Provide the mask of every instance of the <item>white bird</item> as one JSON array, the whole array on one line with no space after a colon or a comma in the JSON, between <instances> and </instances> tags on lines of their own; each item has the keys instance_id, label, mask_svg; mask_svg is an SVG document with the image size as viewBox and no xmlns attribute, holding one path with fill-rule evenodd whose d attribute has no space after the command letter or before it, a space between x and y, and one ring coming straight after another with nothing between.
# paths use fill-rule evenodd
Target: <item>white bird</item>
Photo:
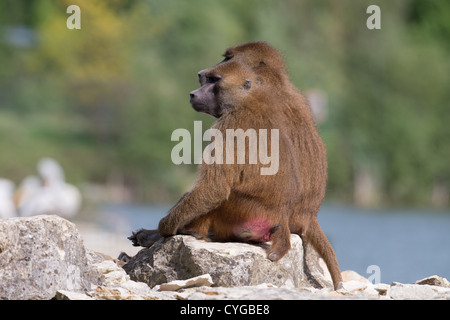
<instances>
[{"instance_id":1,"label":"white bird","mask_svg":"<svg viewBox=\"0 0 450 320\"><path fill-rule=\"evenodd\" d=\"M65 177L64 172L60 165L54 160L49 158L45 158L40 160L37 167L39 174L42 180L42 185L34 193L20 208L20 216L29 216L41 214L55 214L66 218L70 218L76 215L79 211L81 204L81 194L78 189L74 186L65 182Z\"/></svg>"},{"instance_id":2,"label":"white bird","mask_svg":"<svg viewBox=\"0 0 450 320\"><path fill-rule=\"evenodd\" d=\"M14 187L14 183L11 181L7 179L0 178L0 218L6 218L15 217L16 215L16 211L15 206L13 200Z\"/></svg>"}]
</instances>

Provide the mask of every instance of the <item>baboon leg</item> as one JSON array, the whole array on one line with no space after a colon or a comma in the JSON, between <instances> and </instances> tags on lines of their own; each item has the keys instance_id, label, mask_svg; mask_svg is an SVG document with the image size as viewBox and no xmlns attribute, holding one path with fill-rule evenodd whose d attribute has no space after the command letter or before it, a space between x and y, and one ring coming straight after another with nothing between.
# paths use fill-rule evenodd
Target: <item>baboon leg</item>
<instances>
[{"instance_id":1,"label":"baboon leg","mask_svg":"<svg viewBox=\"0 0 450 320\"><path fill-rule=\"evenodd\" d=\"M210 218L207 214L193 221L189 224L177 232L177 234L191 235L198 239L202 239L206 240L208 235L209 228L210 222ZM140 230L133 231L131 236L127 238L132 241L133 246L149 247L162 238L158 230L138 229Z\"/></svg>"},{"instance_id":2,"label":"baboon leg","mask_svg":"<svg viewBox=\"0 0 450 320\"><path fill-rule=\"evenodd\" d=\"M228 180L226 180L227 174L225 169L229 167L221 167L210 165L209 166L204 164L201 168L201 173L196 184L191 191L186 193L170 210L167 216L160 220L158 228L159 232L163 237L175 235L181 229L193 221L205 215L216 208L227 199L231 191ZM201 176L208 176L208 171L214 171L218 175L217 181L207 177Z\"/></svg>"},{"instance_id":3,"label":"baboon leg","mask_svg":"<svg viewBox=\"0 0 450 320\"><path fill-rule=\"evenodd\" d=\"M288 225L286 220L280 224L273 228L272 233L270 238L272 242L272 244L268 253L268 258L272 261L277 261L281 259L289 250L291 246L290 241L290 234Z\"/></svg>"}]
</instances>

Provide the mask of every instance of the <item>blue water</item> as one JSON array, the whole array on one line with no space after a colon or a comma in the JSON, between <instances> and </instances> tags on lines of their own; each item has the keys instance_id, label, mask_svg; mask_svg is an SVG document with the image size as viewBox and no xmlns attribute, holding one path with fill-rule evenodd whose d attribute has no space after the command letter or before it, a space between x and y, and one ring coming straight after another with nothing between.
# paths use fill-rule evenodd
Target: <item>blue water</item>
<instances>
[{"instance_id":1,"label":"blue water","mask_svg":"<svg viewBox=\"0 0 450 320\"><path fill-rule=\"evenodd\" d=\"M380 281L384 283L390 283L394 281L405 283L410 283L434 274L450 279L450 212L418 211L409 210L387 211L377 211L361 210L331 206L324 206L319 213L318 217L320 225L332 244L337 256L341 270L353 270L368 278L374 271L367 272L367 268L372 265L378 266L380 271ZM139 228L156 229L159 221L167 212L170 206L109 205L104 207L97 219L102 222L103 226L128 235L134 230Z\"/></svg>"}]
</instances>

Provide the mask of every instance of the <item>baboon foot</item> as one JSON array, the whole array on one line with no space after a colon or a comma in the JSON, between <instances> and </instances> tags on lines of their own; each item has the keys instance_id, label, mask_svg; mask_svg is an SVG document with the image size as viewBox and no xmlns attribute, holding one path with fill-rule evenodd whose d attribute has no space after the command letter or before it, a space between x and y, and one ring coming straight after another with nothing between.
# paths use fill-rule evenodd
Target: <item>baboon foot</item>
<instances>
[{"instance_id":1,"label":"baboon foot","mask_svg":"<svg viewBox=\"0 0 450 320\"><path fill-rule=\"evenodd\" d=\"M158 230L154 230L138 229L140 230L133 231L131 236L127 238L132 241L133 246L151 247L154 243L161 239L163 237L159 234Z\"/></svg>"}]
</instances>

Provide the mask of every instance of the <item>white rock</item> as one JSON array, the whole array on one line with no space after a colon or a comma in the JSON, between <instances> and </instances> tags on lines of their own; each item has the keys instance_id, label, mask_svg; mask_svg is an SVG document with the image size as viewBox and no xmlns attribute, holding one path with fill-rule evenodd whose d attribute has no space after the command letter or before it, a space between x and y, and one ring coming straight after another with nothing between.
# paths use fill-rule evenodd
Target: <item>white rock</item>
<instances>
[{"instance_id":1,"label":"white rock","mask_svg":"<svg viewBox=\"0 0 450 320\"><path fill-rule=\"evenodd\" d=\"M133 280L145 282L151 287L176 280L187 279L208 273L216 286L230 287L256 285L263 283L272 283L277 286L290 287L311 287L313 283L319 286L332 286L330 275L322 259L314 252L308 249L309 254L304 258L302 242L300 237L296 235L291 235L291 249L280 261L273 262L266 258L267 252L260 246L238 242L230 243L209 242L198 240L190 236L179 235L157 241L152 247L142 249L123 267ZM305 264L309 268L304 268Z\"/></svg>"},{"instance_id":2,"label":"white rock","mask_svg":"<svg viewBox=\"0 0 450 320\"><path fill-rule=\"evenodd\" d=\"M168 283L162 284L157 288L157 291L176 291L183 288L196 287L205 286L209 286L213 285L212 277L208 274L204 274L206 275L201 275L197 277L192 278L185 280L175 280Z\"/></svg>"},{"instance_id":3,"label":"white rock","mask_svg":"<svg viewBox=\"0 0 450 320\"><path fill-rule=\"evenodd\" d=\"M114 261L110 260L105 260L98 263L94 264L98 271L105 275L112 272L122 270L124 270L118 266L117 265Z\"/></svg>"},{"instance_id":4,"label":"white rock","mask_svg":"<svg viewBox=\"0 0 450 320\"><path fill-rule=\"evenodd\" d=\"M385 284L373 284L368 281L363 281L351 280L340 283L338 288L337 293L347 296L354 296L363 299L367 298L368 299L378 298L385 299L389 298L387 294L389 290L389 285Z\"/></svg>"},{"instance_id":5,"label":"white rock","mask_svg":"<svg viewBox=\"0 0 450 320\"><path fill-rule=\"evenodd\" d=\"M58 216L41 215L29 218L10 218L0 220L0 299L52 299L58 290L65 290L74 291L90 289L91 285L101 282L101 276L92 266L88 265L85 248L82 240L74 224Z\"/></svg>"},{"instance_id":6,"label":"white rock","mask_svg":"<svg viewBox=\"0 0 450 320\"><path fill-rule=\"evenodd\" d=\"M328 291L324 291L316 289L306 288L308 289L290 288L280 288L270 285L264 284L256 286L228 287L205 287L186 289L175 295L178 299L195 300L275 300L300 300L298 299L307 300L315 299L320 300L336 299L336 296L330 296Z\"/></svg>"},{"instance_id":7,"label":"white rock","mask_svg":"<svg viewBox=\"0 0 450 320\"><path fill-rule=\"evenodd\" d=\"M390 297L397 300L425 300L446 299L450 299L450 288L446 288L435 286L428 285L408 284L403 284L395 282L391 286L389 293Z\"/></svg>"},{"instance_id":8,"label":"white rock","mask_svg":"<svg viewBox=\"0 0 450 320\"><path fill-rule=\"evenodd\" d=\"M350 281L341 282L338 287L337 292L342 293L347 293L357 291L361 291L365 290L368 286L368 284L367 283L354 280L350 280Z\"/></svg>"},{"instance_id":9,"label":"white rock","mask_svg":"<svg viewBox=\"0 0 450 320\"><path fill-rule=\"evenodd\" d=\"M65 290L57 290L55 298L58 300L95 300L93 297L89 296L84 293L78 292L69 291Z\"/></svg>"},{"instance_id":10,"label":"white rock","mask_svg":"<svg viewBox=\"0 0 450 320\"><path fill-rule=\"evenodd\" d=\"M347 271L342 271L341 274L344 282L353 280L365 283L370 283L370 281L356 272L352 270L345 270Z\"/></svg>"},{"instance_id":11,"label":"white rock","mask_svg":"<svg viewBox=\"0 0 450 320\"><path fill-rule=\"evenodd\" d=\"M104 281L106 285L114 285L123 283L130 280L129 276L126 273L122 268L118 266L111 260L106 260L101 262L94 265L97 269L98 271L104 275Z\"/></svg>"}]
</instances>

